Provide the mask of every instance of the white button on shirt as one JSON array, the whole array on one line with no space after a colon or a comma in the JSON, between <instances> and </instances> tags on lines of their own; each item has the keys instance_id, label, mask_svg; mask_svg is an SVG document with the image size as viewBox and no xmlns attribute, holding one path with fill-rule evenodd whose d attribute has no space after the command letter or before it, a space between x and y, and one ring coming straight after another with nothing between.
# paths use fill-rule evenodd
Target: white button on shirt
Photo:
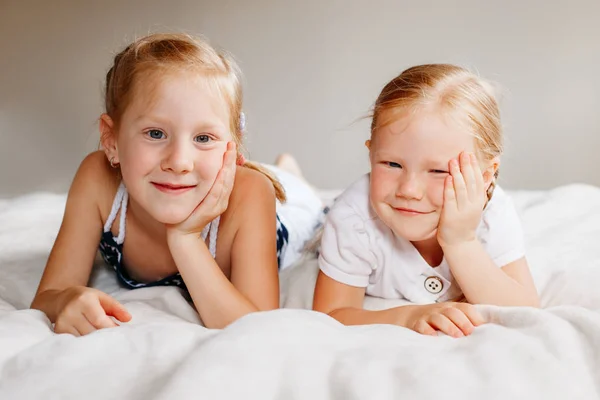
<instances>
[{"instance_id":1,"label":"white button on shirt","mask_svg":"<svg viewBox=\"0 0 600 400\"><path fill-rule=\"evenodd\" d=\"M440 293L443 289L444 285L442 280L436 276L430 276L425 279L425 280L424 284L425 288L429 293L436 294Z\"/></svg>"},{"instance_id":2,"label":"white button on shirt","mask_svg":"<svg viewBox=\"0 0 600 400\"><path fill-rule=\"evenodd\" d=\"M344 191L336 201L328 214L325 222L319 258L319 264L321 271L331 278L347 285L366 288L366 294L377 297L392 299L405 299L418 304L425 304L458 299L463 294L455 281L445 259L435 268L431 267L409 241L397 236L379 219L370 206L369 197L369 174L366 174ZM519 218L510 199L501 188L496 187L492 199L484 210L476 235L496 265L500 267L524 257L524 242Z\"/></svg>"}]
</instances>

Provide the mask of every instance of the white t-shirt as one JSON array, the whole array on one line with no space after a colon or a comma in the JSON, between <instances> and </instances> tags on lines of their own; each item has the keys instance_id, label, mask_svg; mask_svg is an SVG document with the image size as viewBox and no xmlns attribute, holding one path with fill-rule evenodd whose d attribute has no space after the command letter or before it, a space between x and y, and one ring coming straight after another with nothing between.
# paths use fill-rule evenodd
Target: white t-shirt
<instances>
[{"instance_id":1,"label":"white t-shirt","mask_svg":"<svg viewBox=\"0 0 600 400\"><path fill-rule=\"evenodd\" d=\"M368 295L389 299L405 299L414 303L421 304L454 300L463 295L451 272L445 258L440 265L434 268L427 263L410 241L396 236L390 228L381 221L371 207L369 199L369 184L370 174L366 174L344 191L335 202L328 214L324 226L319 259L319 265L322 272L334 280L354 287L365 287ZM476 232L478 238L495 264L500 268L525 256L524 240L519 217L510 198L500 187L496 187L493 195L483 212L481 221Z\"/></svg>"}]
</instances>

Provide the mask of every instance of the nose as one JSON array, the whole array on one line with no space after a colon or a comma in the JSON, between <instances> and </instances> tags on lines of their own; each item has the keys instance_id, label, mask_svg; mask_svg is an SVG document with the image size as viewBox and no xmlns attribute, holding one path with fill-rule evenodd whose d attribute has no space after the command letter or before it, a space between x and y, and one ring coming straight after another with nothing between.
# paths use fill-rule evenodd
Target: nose
<instances>
[{"instance_id":1,"label":"nose","mask_svg":"<svg viewBox=\"0 0 600 400\"><path fill-rule=\"evenodd\" d=\"M405 174L400 180L396 192L396 196L408 199L420 200L423 195L423 190L422 183L418 177L414 174Z\"/></svg>"},{"instance_id":2,"label":"nose","mask_svg":"<svg viewBox=\"0 0 600 400\"><path fill-rule=\"evenodd\" d=\"M192 149L190 144L183 141L174 141L167 146L166 151L161 163L162 170L180 174L191 172L193 170L194 164L192 154Z\"/></svg>"}]
</instances>

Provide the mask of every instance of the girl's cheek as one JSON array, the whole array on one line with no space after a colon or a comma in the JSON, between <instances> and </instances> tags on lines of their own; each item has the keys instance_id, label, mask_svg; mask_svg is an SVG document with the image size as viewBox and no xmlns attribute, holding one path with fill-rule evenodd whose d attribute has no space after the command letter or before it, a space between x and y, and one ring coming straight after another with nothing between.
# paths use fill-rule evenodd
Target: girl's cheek
<instances>
[{"instance_id":1,"label":"girl's cheek","mask_svg":"<svg viewBox=\"0 0 600 400\"><path fill-rule=\"evenodd\" d=\"M440 179L441 182L437 182L429 188L429 196L430 200L435 207L440 208L443 206L444 179Z\"/></svg>"},{"instance_id":2,"label":"girl's cheek","mask_svg":"<svg viewBox=\"0 0 600 400\"><path fill-rule=\"evenodd\" d=\"M197 165L198 171L203 178L209 180L214 180L219 171L223 167L223 162L224 152L219 149L214 149L216 150L204 153L202 158L198 160Z\"/></svg>"},{"instance_id":3,"label":"girl's cheek","mask_svg":"<svg viewBox=\"0 0 600 400\"><path fill-rule=\"evenodd\" d=\"M126 161L134 167L143 167L153 163L160 163L161 159L161 155L159 151L151 146L144 146L139 143L124 139L119 146L119 152Z\"/></svg>"},{"instance_id":4,"label":"girl's cheek","mask_svg":"<svg viewBox=\"0 0 600 400\"><path fill-rule=\"evenodd\" d=\"M373 198L379 200L385 197L387 191L393 191L393 180L388 179L384 171L373 170L371 173L371 182L370 187L371 193Z\"/></svg>"}]
</instances>

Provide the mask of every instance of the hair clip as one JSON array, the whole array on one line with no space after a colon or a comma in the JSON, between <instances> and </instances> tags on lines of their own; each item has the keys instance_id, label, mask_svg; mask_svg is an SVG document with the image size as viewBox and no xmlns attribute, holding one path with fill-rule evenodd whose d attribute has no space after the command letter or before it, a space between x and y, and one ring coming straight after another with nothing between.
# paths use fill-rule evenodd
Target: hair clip
<instances>
[{"instance_id":1,"label":"hair clip","mask_svg":"<svg viewBox=\"0 0 600 400\"><path fill-rule=\"evenodd\" d=\"M246 119L245 114L246 113L242 112L240 114L239 124L239 128L240 132L244 132L245 131L246 123Z\"/></svg>"}]
</instances>

